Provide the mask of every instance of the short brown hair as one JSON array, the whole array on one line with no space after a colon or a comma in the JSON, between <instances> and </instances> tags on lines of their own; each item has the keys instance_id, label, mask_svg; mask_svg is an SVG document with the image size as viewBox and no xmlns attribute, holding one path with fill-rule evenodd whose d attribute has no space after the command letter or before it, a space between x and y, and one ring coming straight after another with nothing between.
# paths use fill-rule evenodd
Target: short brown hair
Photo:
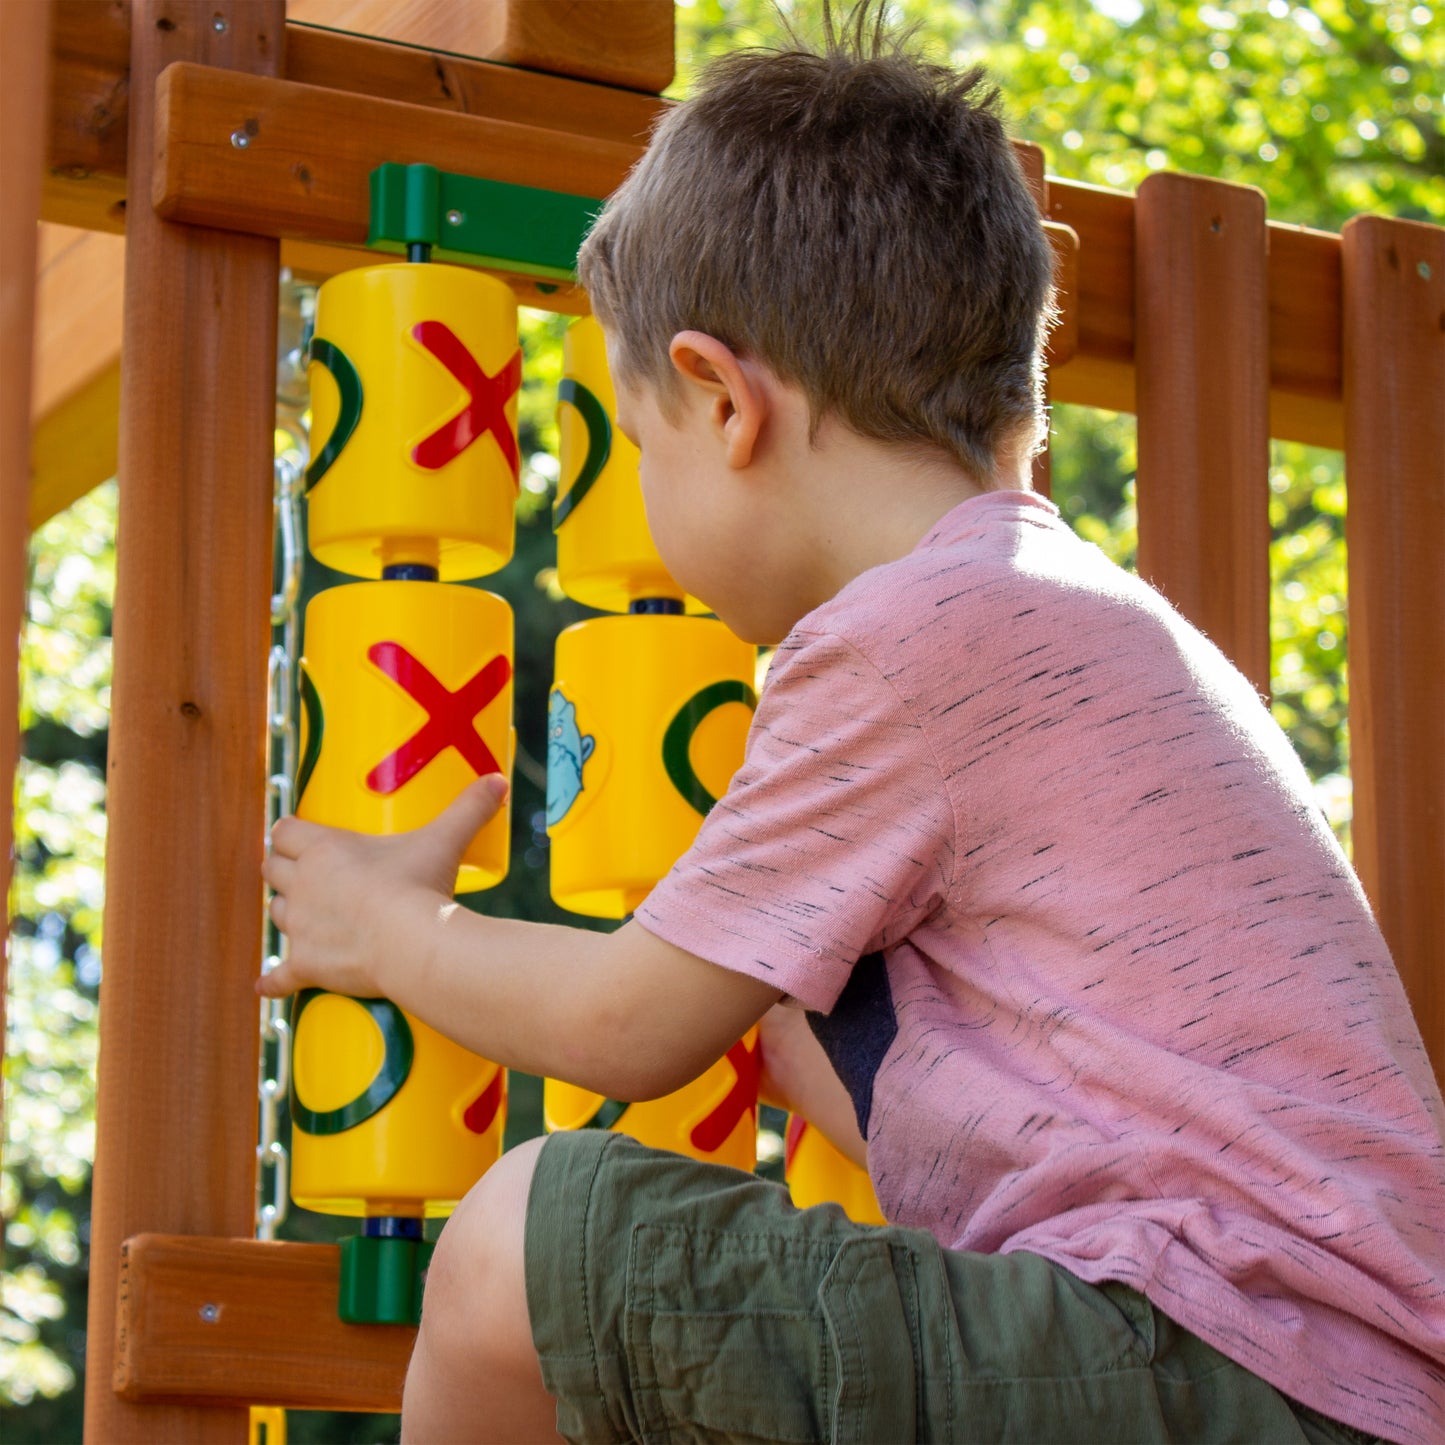
<instances>
[{"instance_id":1,"label":"short brown hair","mask_svg":"<svg viewBox=\"0 0 1445 1445\"><path fill-rule=\"evenodd\" d=\"M735 52L711 63L695 96L663 116L647 152L606 206L579 254L579 276L609 337L621 382L653 386L665 409L677 393L667 347L678 330L700 329L803 389L815 422L832 413L867 437L939 447L985 482L1003 445L1035 442L1042 430L1041 348L1053 314L1051 247L1001 121L998 94L979 67L962 72L926 60L884 33L879 11L866 3L829 31L821 54L797 48Z\"/></svg>"}]
</instances>

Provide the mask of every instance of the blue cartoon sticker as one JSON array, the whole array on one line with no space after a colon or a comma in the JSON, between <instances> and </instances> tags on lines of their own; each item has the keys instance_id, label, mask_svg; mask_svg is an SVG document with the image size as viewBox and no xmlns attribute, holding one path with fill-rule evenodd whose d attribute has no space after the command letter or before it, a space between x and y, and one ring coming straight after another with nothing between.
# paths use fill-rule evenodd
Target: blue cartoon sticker
<instances>
[{"instance_id":1,"label":"blue cartoon sticker","mask_svg":"<svg viewBox=\"0 0 1445 1445\"><path fill-rule=\"evenodd\" d=\"M567 814L584 789L583 770L595 747L595 738L591 735L582 735L576 720L576 705L558 689L554 689L549 698L547 765L546 825L554 828Z\"/></svg>"}]
</instances>

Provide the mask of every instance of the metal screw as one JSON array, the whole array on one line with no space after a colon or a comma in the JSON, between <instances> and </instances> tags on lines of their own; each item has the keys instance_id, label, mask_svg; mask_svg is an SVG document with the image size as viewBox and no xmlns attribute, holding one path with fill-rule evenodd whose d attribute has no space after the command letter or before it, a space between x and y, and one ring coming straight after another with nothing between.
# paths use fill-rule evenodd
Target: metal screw
<instances>
[{"instance_id":1,"label":"metal screw","mask_svg":"<svg viewBox=\"0 0 1445 1445\"><path fill-rule=\"evenodd\" d=\"M462 212L453 208L446 213L446 219L448 224L454 226L458 226L462 224L465 218Z\"/></svg>"},{"instance_id":2,"label":"metal screw","mask_svg":"<svg viewBox=\"0 0 1445 1445\"><path fill-rule=\"evenodd\" d=\"M1428 263L1424 261L1417 262L1417 272L1421 279L1429 280L1432 274L1432 270Z\"/></svg>"},{"instance_id":3,"label":"metal screw","mask_svg":"<svg viewBox=\"0 0 1445 1445\"><path fill-rule=\"evenodd\" d=\"M215 1323L220 1319L221 1307L213 1303L206 1303L199 1310L200 1319L207 1323Z\"/></svg>"},{"instance_id":4,"label":"metal screw","mask_svg":"<svg viewBox=\"0 0 1445 1445\"><path fill-rule=\"evenodd\" d=\"M243 129L237 129L231 133L230 140L233 147L240 149L246 149L250 143L250 138Z\"/></svg>"},{"instance_id":5,"label":"metal screw","mask_svg":"<svg viewBox=\"0 0 1445 1445\"><path fill-rule=\"evenodd\" d=\"M220 14L216 14L213 20L213 30L217 33L225 33L228 27L226 19Z\"/></svg>"}]
</instances>

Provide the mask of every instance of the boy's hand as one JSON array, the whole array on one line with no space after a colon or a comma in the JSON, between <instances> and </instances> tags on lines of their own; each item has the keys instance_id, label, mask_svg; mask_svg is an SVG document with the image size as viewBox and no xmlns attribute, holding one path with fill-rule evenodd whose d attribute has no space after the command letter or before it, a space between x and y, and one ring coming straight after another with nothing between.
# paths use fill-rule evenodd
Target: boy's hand
<instances>
[{"instance_id":1,"label":"boy's hand","mask_svg":"<svg viewBox=\"0 0 1445 1445\"><path fill-rule=\"evenodd\" d=\"M363 835L286 817L272 831L272 850L263 866L263 876L276 894L270 905L272 919L288 939L287 961L257 982L257 992L278 998L308 985L360 997L388 994L384 975L393 963L411 967L438 911L450 908L460 860L471 839L496 815L508 791L505 779L495 773L472 784L433 823L412 832L385 836Z\"/></svg>"}]
</instances>

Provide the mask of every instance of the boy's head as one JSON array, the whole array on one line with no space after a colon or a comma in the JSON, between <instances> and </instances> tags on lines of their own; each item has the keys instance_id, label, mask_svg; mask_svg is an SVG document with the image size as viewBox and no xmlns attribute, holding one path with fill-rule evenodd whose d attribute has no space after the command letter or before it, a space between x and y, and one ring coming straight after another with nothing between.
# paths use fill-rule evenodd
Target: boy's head
<instances>
[{"instance_id":1,"label":"boy's head","mask_svg":"<svg viewBox=\"0 0 1445 1445\"><path fill-rule=\"evenodd\" d=\"M1051 254L1036 209L999 118L997 97L978 68L962 74L912 55L884 35L870 5L862 5L839 34L830 23L825 51L736 52L712 64L695 96L662 119L648 151L604 210L579 256L579 276L605 329L619 384L654 388L665 411L678 392L668 345L679 331L701 330L760 363L807 395L815 423L832 414L862 436L940 450L986 486L1002 451L1033 449L1042 431L1040 349L1052 311Z\"/></svg>"}]
</instances>

